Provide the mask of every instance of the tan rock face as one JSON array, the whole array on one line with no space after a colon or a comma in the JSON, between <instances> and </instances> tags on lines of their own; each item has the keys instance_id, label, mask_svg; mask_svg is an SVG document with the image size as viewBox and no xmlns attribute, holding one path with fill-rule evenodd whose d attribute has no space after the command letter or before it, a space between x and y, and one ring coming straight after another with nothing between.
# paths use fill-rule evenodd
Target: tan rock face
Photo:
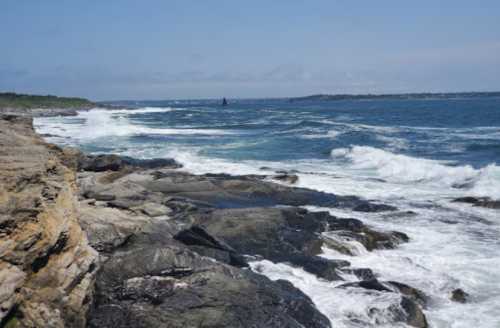
<instances>
[{"instance_id":1,"label":"tan rock face","mask_svg":"<svg viewBox=\"0 0 500 328\"><path fill-rule=\"evenodd\" d=\"M97 264L97 253L88 244L87 239L78 222L78 206L75 189L75 172L61 163L61 151L53 145L47 144L34 133L30 119L11 116L0 116L0 318L2 324L24 327L84 327L86 312L92 298L93 283Z\"/></svg>"}]
</instances>

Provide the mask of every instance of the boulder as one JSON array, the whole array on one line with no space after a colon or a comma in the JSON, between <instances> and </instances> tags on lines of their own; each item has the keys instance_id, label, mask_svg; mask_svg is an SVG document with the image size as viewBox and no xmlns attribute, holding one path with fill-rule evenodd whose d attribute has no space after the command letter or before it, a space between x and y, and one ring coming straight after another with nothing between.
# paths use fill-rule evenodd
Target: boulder
<instances>
[{"instance_id":1,"label":"boulder","mask_svg":"<svg viewBox=\"0 0 500 328\"><path fill-rule=\"evenodd\" d=\"M291 184L295 184L298 180L299 179L297 175L295 174L290 174L289 172L283 171L277 171L276 173L278 174L271 176L271 180L272 179L284 182Z\"/></svg>"},{"instance_id":2,"label":"boulder","mask_svg":"<svg viewBox=\"0 0 500 328\"><path fill-rule=\"evenodd\" d=\"M393 313L394 322L403 322L413 327L422 328L428 327L427 321L421 307L426 301L426 296L419 290L401 283L392 281L390 282L381 282L376 279L371 279L371 280L348 283L342 284L336 288L359 288L382 293L392 293L397 292L402 294L399 304L389 306L388 310Z\"/></svg>"},{"instance_id":3,"label":"boulder","mask_svg":"<svg viewBox=\"0 0 500 328\"><path fill-rule=\"evenodd\" d=\"M421 308L414 301L407 297L402 297L401 302L401 306L404 310L405 314L403 321L409 325L413 327L422 328L427 328L428 326L427 320Z\"/></svg>"},{"instance_id":4,"label":"boulder","mask_svg":"<svg viewBox=\"0 0 500 328\"><path fill-rule=\"evenodd\" d=\"M494 200L488 197L460 197L462 198L457 198L452 201L454 202L458 202L471 204L475 206L493 209L500 209L500 200Z\"/></svg>"},{"instance_id":5,"label":"boulder","mask_svg":"<svg viewBox=\"0 0 500 328\"><path fill-rule=\"evenodd\" d=\"M459 288L454 290L453 290L451 294L450 299L455 302L462 303L466 303L469 296L470 295L461 289Z\"/></svg>"}]
</instances>

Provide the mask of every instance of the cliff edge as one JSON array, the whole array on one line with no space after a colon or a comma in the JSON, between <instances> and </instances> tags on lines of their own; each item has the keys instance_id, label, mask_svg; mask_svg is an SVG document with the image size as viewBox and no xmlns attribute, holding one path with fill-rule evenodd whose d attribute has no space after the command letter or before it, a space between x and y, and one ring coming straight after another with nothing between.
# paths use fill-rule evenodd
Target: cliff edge
<instances>
[{"instance_id":1,"label":"cliff edge","mask_svg":"<svg viewBox=\"0 0 500 328\"><path fill-rule=\"evenodd\" d=\"M1 326L16 327L84 327L86 323L85 317L91 298L95 276L97 256L96 251L88 245L87 239L78 222L75 172L61 163L59 156L61 151L57 147L45 143L33 130L31 118L6 115L0 117L0 314Z\"/></svg>"}]
</instances>

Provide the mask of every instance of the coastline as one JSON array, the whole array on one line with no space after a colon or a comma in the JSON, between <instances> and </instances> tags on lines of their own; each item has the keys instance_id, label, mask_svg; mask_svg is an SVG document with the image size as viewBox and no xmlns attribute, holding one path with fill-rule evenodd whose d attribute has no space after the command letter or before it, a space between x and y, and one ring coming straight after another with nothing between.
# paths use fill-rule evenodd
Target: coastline
<instances>
[{"instance_id":1,"label":"coastline","mask_svg":"<svg viewBox=\"0 0 500 328\"><path fill-rule=\"evenodd\" d=\"M88 111L97 107L93 106L88 107L68 108L53 108L49 109L43 108L39 108L23 109L21 110L17 108L10 108L6 107L4 108L0 108L0 115L12 115L30 117L40 117L63 116L74 116L78 115L78 112L83 111Z\"/></svg>"},{"instance_id":2,"label":"coastline","mask_svg":"<svg viewBox=\"0 0 500 328\"><path fill-rule=\"evenodd\" d=\"M397 319L421 328L427 325L420 305L424 300L421 293L406 285L390 282L379 282L369 268L352 268L347 261L328 260L317 256L325 245L349 254L349 248L338 240L325 238L321 233L327 230L347 233L365 245L367 249L392 248L409 239L399 232L382 232L371 229L358 220L336 218L325 212L310 212L297 206L308 205L348 207L360 211L395 211L391 206L371 203L355 197L341 197L291 186L294 177L279 175L266 176L194 175L177 170L180 166L171 160L132 161L113 155L90 156L73 149L63 149L44 142L34 133L30 119L1 116L3 126L15 132L16 141L27 147L35 145L55 158L49 160L76 179L66 182L75 188L68 198L77 197L76 210L81 228L86 234L72 236L72 228L49 240L44 234L33 244L44 243L48 248L29 256L32 262L15 267L24 278L13 282L10 289L20 291L1 303L10 305L2 318L9 321L28 317L34 321L39 315L23 293L31 280L54 271L59 255L71 249L67 244L61 246L60 235L77 239L88 247L89 254L99 254L99 261L94 260L83 270L75 270L76 276L87 275L85 299L87 305L76 311L80 317L88 318L87 326L122 326L127 324L112 324L123 314L115 311L113 306L127 309L129 316L157 318L158 311L180 326L200 317L199 311L188 311L190 301L194 303L193 292L218 299L223 304L210 310L216 322L231 326L250 320L276 322L269 327L288 325L297 322L309 327L330 327L329 321L316 309L310 298L288 283L270 280L248 269L248 264L259 259L289 263L326 280L339 281L339 288L359 288L381 290L401 296ZM19 244L17 233L22 224L13 214L20 208L11 208L6 214L14 218L3 241L13 245ZM255 311L251 319L236 310L229 317L226 312L236 304ZM185 316L168 315L171 305L180 303L187 306ZM346 272L358 276L359 283L344 282L337 272ZM31 160L29 156L16 159L16 154L8 152L3 158L16 163ZM3 198L15 198L26 191L22 190L7 191ZM21 166L11 179L25 179L26 172ZM39 212L31 213L25 219L36 226ZM42 255L46 264L35 272L32 268ZM265 305L268 297L280 299L279 305ZM200 309L213 307L206 300L198 305ZM286 180L289 186L273 183L273 179ZM232 291L226 288L236 288L239 296L234 300ZM67 211L66 205L58 205L58 211ZM3 253L2 262L14 251ZM149 322L148 327L158 326L161 322ZM32 245L25 248L27 253L34 251ZM289 205L281 210L274 205ZM10 276L4 267L2 276ZM30 286L32 294L37 292L35 287ZM13 264L6 264L11 272ZM150 262L146 259L163 258ZM60 306L49 302L47 306ZM140 302L141 310L135 308Z\"/></svg>"},{"instance_id":3,"label":"coastline","mask_svg":"<svg viewBox=\"0 0 500 328\"><path fill-rule=\"evenodd\" d=\"M2 324L24 320L37 320L41 317L32 298L38 293L47 298L44 286L34 287L32 282L60 270L56 258L76 257L71 262L80 261L80 256L72 255L85 249L87 266L81 264L75 271L75 280L69 282L80 295L76 308L54 320L66 324L71 321L76 327L157 327L167 323L175 327L205 319L208 314L215 325L244 327L266 321L269 327L294 326L294 321L308 327L330 327L332 319L319 311L318 300L279 278L268 279L269 269L278 264L330 283L335 289L386 295L390 301L371 318L391 324L406 324L416 327L428 327L425 315L430 299L422 291L397 281L384 281L369 267L355 267L348 258L357 255L349 240L359 243L368 251L397 249L410 240L405 233L375 229L356 219L337 218L330 213L304 207L331 208L361 213L378 212L396 216L414 215L387 204L383 204L352 196L342 196L296 187L297 174L277 169L262 168L262 175L194 174L187 172L173 159L140 160L116 155L89 155L72 148L62 148L45 142L35 132L30 118L0 114L1 129L0 142L2 172L15 172L1 177L11 185L0 199L0 207L5 218L2 263L0 274L11 296L0 298L3 306ZM36 228L41 210L57 198L43 188L53 169L40 171L47 160L51 167L60 167L66 180L61 184L71 192L65 197L75 199L73 206L57 204L55 211L71 212L74 228L57 230L56 237L47 237L48 233L18 237L26 221ZM453 201L494 209L499 207L500 202L485 198L463 197ZM74 298L65 286L49 304L50 309L66 313L68 306L55 302L56 298ZM456 302L467 302L470 295L456 286L449 297ZM30 208L11 200L27 197L43 199ZM321 256L326 249L345 255L342 260ZM66 238L80 241L76 251L65 243ZM255 308L250 319L240 308ZM12 255L27 259L25 263L11 260ZM22 150L38 147L33 154ZM47 111L44 115L58 115L56 111ZM182 316L174 315L173 308L182 312ZM268 304L269 299L279 300L276 304ZM52 286L59 286L60 281L51 281ZM86 286L83 293L80 284L83 280ZM149 318L147 323L139 322L145 316ZM71 238L70 231L81 231ZM38 243L45 245L43 249L37 248ZM125 314L130 322L122 321Z\"/></svg>"}]
</instances>

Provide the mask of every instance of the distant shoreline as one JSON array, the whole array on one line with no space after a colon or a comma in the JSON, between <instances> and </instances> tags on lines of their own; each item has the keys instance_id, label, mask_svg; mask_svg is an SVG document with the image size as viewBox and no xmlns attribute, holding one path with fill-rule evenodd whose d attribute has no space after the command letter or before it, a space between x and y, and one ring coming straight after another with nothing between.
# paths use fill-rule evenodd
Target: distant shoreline
<instances>
[{"instance_id":1,"label":"distant shoreline","mask_svg":"<svg viewBox=\"0 0 500 328\"><path fill-rule=\"evenodd\" d=\"M0 93L0 114L13 114L23 116L72 116L77 115L77 112L83 110L88 110L101 106L85 98L71 97L61 97L50 95L36 95L20 94L9 92L5 93Z\"/></svg>"},{"instance_id":2,"label":"distant shoreline","mask_svg":"<svg viewBox=\"0 0 500 328\"><path fill-rule=\"evenodd\" d=\"M78 114L78 111L86 111L95 108L135 108L134 104L142 102L158 103L167 101L202 100L219 101L215 98L207 99L145 100L128 100L94 101L78 97L62 97L50 95L41 95L19 94L11 92L0 92L0 114L12 114L22 116L73 116ZM500 97L500 91L493 92L457 92L435 93L428 92L416 93L388 94L317 94L299 97L254 98L232 98L239 100L279 100L293 102L316 101L368 100L435 100L458 99L487 98Z\"/></svg>"},{"instance_id":3,"label":"distant shoreline","mask_svg":"<svg viewBox=\"0 0 500 328\"><path fill-rule=\"evenodd\" d=\"M326 101L349 100L369 100L386 99L401 100L424 99L451 99L472 98L495 97L500 97L500 92L458 92L454 93L414 93L392 94L318 94L301 97L294 97L288 98L290 102L301 101Z\"/></svg>"}]
</instances>

